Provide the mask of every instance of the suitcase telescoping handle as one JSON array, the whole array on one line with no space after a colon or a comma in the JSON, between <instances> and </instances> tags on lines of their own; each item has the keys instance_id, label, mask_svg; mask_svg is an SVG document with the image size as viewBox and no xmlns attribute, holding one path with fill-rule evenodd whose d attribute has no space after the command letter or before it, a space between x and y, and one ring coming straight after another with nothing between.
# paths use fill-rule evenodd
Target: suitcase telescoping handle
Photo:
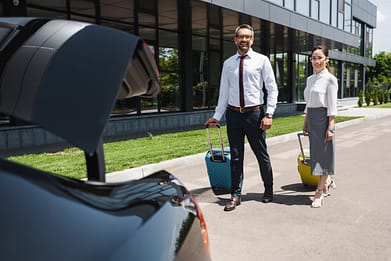
<instances>
[{"instance_id":1,"label":"suitcase telescoping handle","mask_svg":"<svg viewBox=\"0 0 391 261\"><path fill-rule=\"evenodd\" d=\"M302 132L298 132L300 133L297 133L298 138L301 152L303 160L305 159L303 146L302 143L301 136L308 136L308 134Z\"/></svg>"},{"instance_id":2,"label":"suitcase telescoping handle","mask_svg":"<svg viewBox=\"0 0 391 261\"><path fill-rule=\"evenodd\" d=\"M218 131L218 134L220 142L222 158L222 161L225 161L224 149L223 140L220 127L220 124L216 123L217 124L208 124L206 125L208 140L209 145L210 149L210 152L212 160L213 161L215 160L214 156L213 149L210 132L209 133L209 128L210 126L214 126L217 127Z\"/></svg>"}]
</instances>

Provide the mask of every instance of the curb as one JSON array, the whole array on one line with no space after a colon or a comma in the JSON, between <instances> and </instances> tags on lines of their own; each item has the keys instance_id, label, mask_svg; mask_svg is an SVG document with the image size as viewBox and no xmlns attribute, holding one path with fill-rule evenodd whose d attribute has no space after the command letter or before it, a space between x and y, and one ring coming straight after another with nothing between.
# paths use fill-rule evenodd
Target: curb
<instances>
[{"instance_id":1,"label":"curb","mask_svg":"<svg viewBox=\"0 0 391 261\"><path fill-rule=\"evenodd\" d=\"M190 163L195 161L204 160L205 152L187 156L186 156L164 161L157 163L150 164L139 167L108 173L106 175L107 182L117 182L127 180L139 179L149 175L157 171L165 169L177 164L185 164ZM297 132L267 138L267 144L268 146L290 141L297 138ZM341 128L361 123L366 119L364 117L357 119L351 120L339 123L336 124L336 128ZM246 144L246 149L249 149L249 144Z\"/></svg>"}]
</instances>

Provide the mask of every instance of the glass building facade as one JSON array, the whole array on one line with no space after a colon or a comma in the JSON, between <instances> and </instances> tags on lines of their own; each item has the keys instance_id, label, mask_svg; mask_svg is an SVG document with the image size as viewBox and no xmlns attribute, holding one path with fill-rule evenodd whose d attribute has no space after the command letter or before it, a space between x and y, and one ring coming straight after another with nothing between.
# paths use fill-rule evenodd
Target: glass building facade
<instances>
[{"instance_id":1,"label":"glass building facade","mask_svg":"<svg viewBox=\"0 0 391 261\"><path fill-rule=\"evenodd\" d=\"M135 98L118 100L113 111L113 116L130 117L143 115L191 112L213 110L217 103L221 70L224 60L236 52L233 40L235 27L242 23L251 24L255 30L255 37L253 49L268 56L272 62L279 90L277 115L287 106L286 112L298 109L296 105L304 102L303 95L306 77L313 72L308 58L313 45L324 44L330 48L330 63L339 82L339 90L338 97L341 103L345 99L357 98L359 90L364 89L366 78L364 69L368 66L376 66L372 57L373 31L376 26L376 6L366 0L261 0L248 1L241 0L221 1L217 4L199 0L22 0L20 1L0 1L0 14L4 16L13 16L17 15L77 20L112 27L138 35L146 41L154 52L159 65L162 89L158 97L153 99Z\"/></svg>"}]
</instances>

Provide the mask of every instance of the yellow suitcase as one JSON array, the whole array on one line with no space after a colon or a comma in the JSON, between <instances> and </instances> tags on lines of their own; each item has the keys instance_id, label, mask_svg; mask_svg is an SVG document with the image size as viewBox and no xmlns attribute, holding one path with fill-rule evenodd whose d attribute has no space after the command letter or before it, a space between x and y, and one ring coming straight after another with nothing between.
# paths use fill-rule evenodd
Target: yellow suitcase
<instances>
[{"instance_id":1,"label":"yellow suitcase","mask_svg":"<svg viewBox=\"0 0 391 261\"><path fill-rule=\"evenodd\" d=\"M319 178L318 176L312 176L311 174L310 159L309 149L303 149L303 145L302 143L301 136L308 136L303 133L297 133L300 147L300 152L297 158L298 167L298 171L300 175L301 180L304 186L317 186Z\"/></svg>"}]
</instances>

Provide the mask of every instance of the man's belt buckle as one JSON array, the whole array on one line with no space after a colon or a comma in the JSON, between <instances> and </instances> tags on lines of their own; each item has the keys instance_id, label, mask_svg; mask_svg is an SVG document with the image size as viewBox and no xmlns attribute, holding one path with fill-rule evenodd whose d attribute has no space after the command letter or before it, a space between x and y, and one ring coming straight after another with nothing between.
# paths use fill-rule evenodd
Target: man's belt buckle
<instances>
[{"instance_id":1,"label":"man's belt buckle","mask_svg":"<svg viewBox=\"0 0 391 261\"><path fill-rule=\"evenodd\" d=\"M240 107L239 110L240 113L244 113L245 112L245 108L244 107Z\"/></svg>"}]
</instances>

